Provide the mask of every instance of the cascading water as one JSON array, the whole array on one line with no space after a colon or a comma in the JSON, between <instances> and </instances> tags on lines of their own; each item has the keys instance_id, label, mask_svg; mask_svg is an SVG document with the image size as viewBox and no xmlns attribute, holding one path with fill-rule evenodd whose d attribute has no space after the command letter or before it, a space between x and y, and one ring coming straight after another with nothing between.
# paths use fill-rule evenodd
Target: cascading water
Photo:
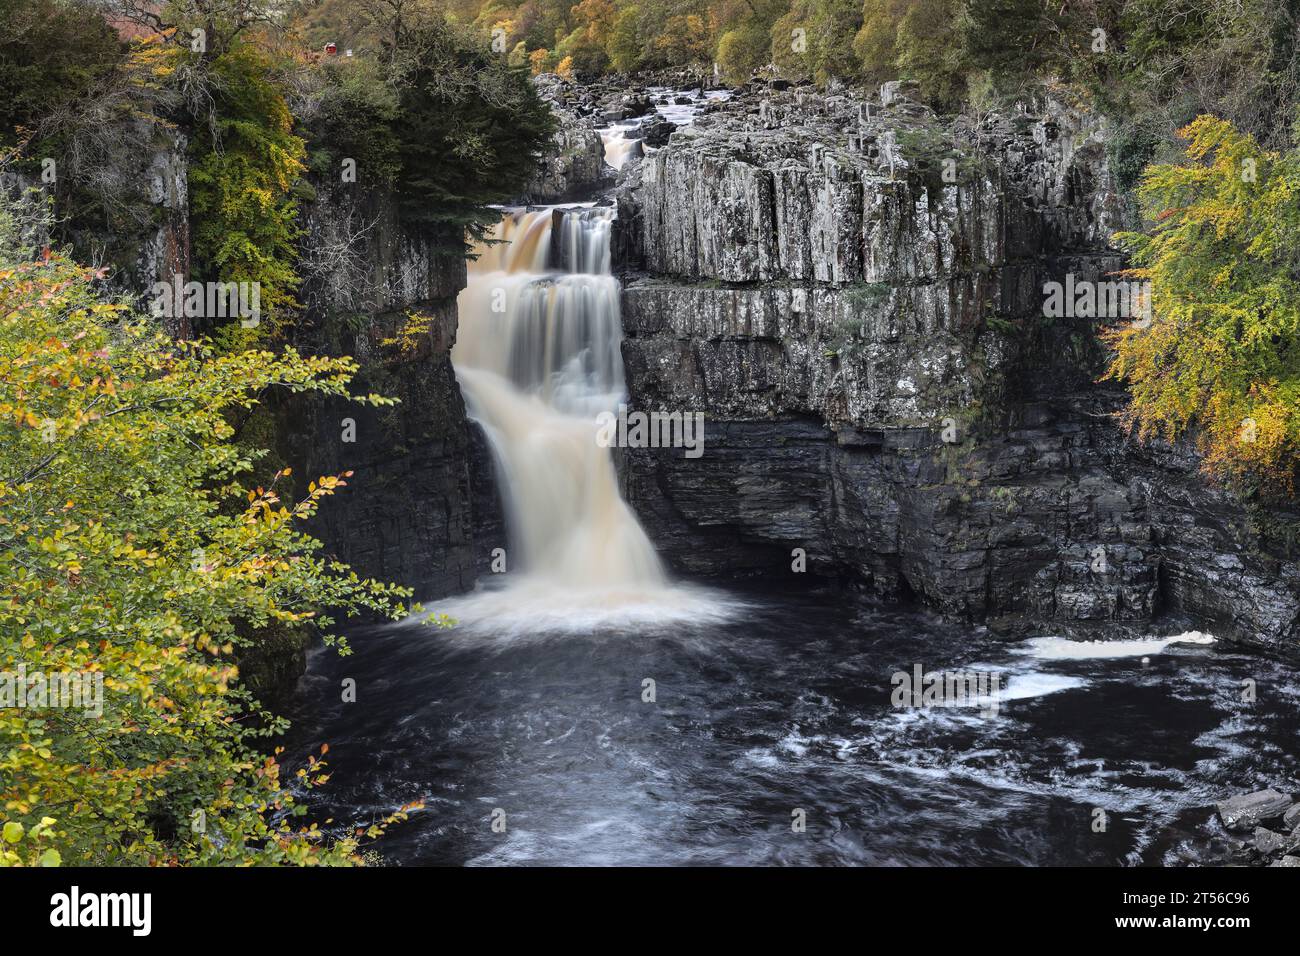
<instances>
[{"instance_id":1,"label":"cascading water","mask_svg":"<svg viewBox=\"0 0 1300 956\"><path fill-rule=\"evenodd\" d=\"M610 210L594 209L561 213L560 260L570 271L556 274L547 271L555 212L548 210L507 214L470 266L468 283L459 300L460 326L452 357L471 415L484 426L503 476L502 489L522 572L560 584L615 587L662 585L665 576L652 546L620 494L610 451L596 443L596 414L614 410L624 394L617 281L609 272Z\"/></svg>"},{"instance_id":2,"label":"cascading water","mask_svg":"<svg viewBox=\"0 0 1300 956\"><path fill-rule=\"evenodd\" d=\"M619 124L602 133L605 162L611 167L616 170L622 169L628 159L642 155L643 148L639 139L629 137L629 133L636 129L636 124L625 126Z\"/></svg>"},{"instance_id":3,"label":"cascading water","mask_svg":"<svg viewBox=\"0 0 1300 956\"><path fill-rule=\"evenodd\" d=\"M671 586L651 543L619 491L611 451L597 442L597 414L614 411L626 397L620 348L619 283L610 273L610 233L613 211L604 207L508 211L489 237L475 249L466 287L458 299L459 329L452 359L471 417L482 425L495 455L512 541L506 558L511 572L508 588L483 591L443 608L456 619L508 631L580 628L615 618L644 623L676 612L705 613L699 590Z\"/></svg>"}]
</instances>

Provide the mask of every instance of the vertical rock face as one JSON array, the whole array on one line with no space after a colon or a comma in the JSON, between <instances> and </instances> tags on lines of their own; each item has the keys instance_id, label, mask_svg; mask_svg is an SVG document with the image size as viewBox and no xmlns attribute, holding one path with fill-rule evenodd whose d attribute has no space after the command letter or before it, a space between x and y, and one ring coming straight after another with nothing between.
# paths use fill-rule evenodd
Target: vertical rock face
<instances>
[{"instance_id":1,"label":"vertical rock face","mask_svg":"<svg viewBox=\"0 0 1300 956\"><path fill-rule=\"evenodd\" d=\"M343 402L291 401L281 412L285 459L303 463L300 480L351 469L348 487L322 509L312 528L330 552L365 575L413 587L418 598L433 599L468 589L487 566L492 548L504 542L489 455L479 432L469 424L448 354L456 336L456 297L465 284L465 264L458 237L406 228L386 194L322 194L307 211L303 268L309 277L302 295L316 321L319 350L356 356L363 366L353 390L388 395L401 400L395 408L371 409ZM403 329L415 329L402 346L392 343ZM408 311L421 318L409 325Z\"/></svg>"},{"instance_id":2,"label":"vertical rock face","mask_svg":"<svg viewBox=\"0 0 1300 956\"><path fill-rule=\"evenodd\" d=\"M1116 428L1112 416L1123 394L1094 384L1106 358L1096 333L1127 316L1044 317L1045 282L1111 282L1124 261L1108 244L1121 210L1106 163L1105 128L1090 116L1048 101L1008 117L942 122L892 87L881 100L751 90L680 131L623 178L615 247L624 271L624 353L633 408L705 412L705 453L694 460L673 449L629 449L625 455L628 492L669 559L692 571L790 575L792 550L805 549L810 573L863 582L886 596L917 596L944 611L1012 630L1036 629L1083 634L1151 631L1165 616L1189 615L1224 633L1286 652L1300 644L1300 588L1292 546L1259 537L1240 502L1206 485L1188 448L1138 447Z\"/></svg>"},{"instance_id":3,"label":"vertical rock face","mask_svg":"<svg viewBox=\"0 0 1300 956\"><path fill-rule=\"evenodd\" d=\"M553 74L545 74L534 79L538 92L551 106L558 125L551 152L543 158L521 201L540 204L565 202L589 198L601 189L614 184L615 172L605 161L603 141L592 119L570 108L573 87Z\"/></svg>"},{"instance_id":4,"label":"vertical rock face","mask_svg":"<svg viewBox=\"0 0 1300 956\"><path fill-rule=\"evenodd\" d=\"M77 256L106 268L108 280L115 292L137 297L142 308L149 309L155 283L189 280L190 254L187 141L183 133L140 118L122 119L110 132L111 138L127 144L115 158L118 162L95 167L90 177L74 161L62 160L62 166L51 168L60 184L93 178L93 185L84 187L97 197L110 197L115 216L111 228L102 213L76 219L75 202L51 211L49 220L36 216L35 234L22 237L29 255L36 255L46 245L74 242ZM43 202L60 188L37 173L0 175L0 201L8 203ZM192 338L188 317L168 317L162 321L173 338Z\"/></svg>"},{"instance_id":5,"label":"vertical rock face","mask_svg":"<svg viewBox=\"0 0 1300 956\"><path fill-rule=\"evenodd\" d=\"M612 184L615 172L605 163L603 142L598 131L565 112L557 111L561 126L555 134L553 152L542 160L537 173L527 187L523 200L527 203L558 203L586 198L601 188Z\"/></svg>"},{"instance_id":6,"label":"vertical rock face","mask_svg":"<svg viewBox=\"0 0 1300 956\"><path fill-rule=\"evenodd\" d=\"M182 282L188 280L190 268L190 237L188 213L188 166L186 158L186 139L182 133L172 131L156 134L157 146L149 155L143 182L147 200L156 211L156 227L144 236L132 284L139 288L148 288L158 282L172 282L177 275L182 276ZM188 318L182 315L164 320L170 324L168 331L174 338L191 338Z\"/></svg>"}]
</instances>

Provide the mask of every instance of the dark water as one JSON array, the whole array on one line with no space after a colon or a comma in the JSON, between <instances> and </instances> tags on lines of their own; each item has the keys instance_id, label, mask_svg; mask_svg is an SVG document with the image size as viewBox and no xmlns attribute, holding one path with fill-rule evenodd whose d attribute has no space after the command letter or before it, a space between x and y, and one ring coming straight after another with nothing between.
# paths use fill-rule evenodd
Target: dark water
<instances>
[{"instance_id":1,"label":"dark water","mask_svg":"<svg viewBox=\"0 0 1300 956\"><path fill-rule=\"evenodd\" d=\"M1141 656L1057 660L1057 647L1009 642L911 610L882 610L845 595L766 596L729 623L505 640L413 627L355 632L351 658L318 650L299 691L292 754L328 741L333 779L312 797L315 814L355 826L418 798L427 804L378 843L380 854L394 864L597 864L1138 865L1224 861L1228 845L1210 804L1226 795L1272 786L1295 791L1300 682L1296 669L1211 645L1153 645ZM994 716L975 707L905 710L891 706L891 675L919 663L927 670L963 668L998 672L1003 694ZM341 703L340 681L357 681L357 702ZM641 701L646 677L655 680L656 703ZM796 809L806 812L806 831L791 831ZM1242 700L1246 679L1255 681L1257 702ZM492 814L505 812L505 833L492 832Z\"/></svg>"}]
</instances>

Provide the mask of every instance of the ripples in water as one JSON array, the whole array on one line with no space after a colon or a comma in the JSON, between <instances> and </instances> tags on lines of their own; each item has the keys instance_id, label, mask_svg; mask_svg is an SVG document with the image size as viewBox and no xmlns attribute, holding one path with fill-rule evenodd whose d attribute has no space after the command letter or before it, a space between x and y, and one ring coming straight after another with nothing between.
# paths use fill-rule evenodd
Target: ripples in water
<instances>
[{"instance_id":1,"label":"ripples in water","mask_svg":"<svg viewBox=\"0 0 1300 956\"><path fill-rule=\"evenodd\" d=\"M695 612L661 618L588 606L563 627L566 595L537 593L535 605L504 607L490 590L437 605L467 622L450 631L407 625L352 634L353 656L314 652L294 714L297 750L329 742L332 782L315 795L318 814L351 826L421 798L427 805L383 839L378 849L390 862L408 864L1172 864L1222 860L1227 842L1210 805L1225 795L1273 786L1295 790L1295 741L1300 722L1296 669L1207 642L1201 635L1099 646L1042 639L1007 641L912 610L881 610L844 595L728 596L699 587L677 597ZM987 670L998 673L1002 690L995 717L974 708L899 710L890 705L891 675L920 663L925 670ZM357 680L357 702L340 702L340 680ZM1242 700L1245 679L1257 681L1258 702ZM506 811L506 832L492 832L492 812ZM795 810L806 813L807 832L791 832ZM655 703L642 702L646 678L654 681ZM1098 808L1106 814L1106 832L1093 832Z\"/></svg>"}]
</instances>

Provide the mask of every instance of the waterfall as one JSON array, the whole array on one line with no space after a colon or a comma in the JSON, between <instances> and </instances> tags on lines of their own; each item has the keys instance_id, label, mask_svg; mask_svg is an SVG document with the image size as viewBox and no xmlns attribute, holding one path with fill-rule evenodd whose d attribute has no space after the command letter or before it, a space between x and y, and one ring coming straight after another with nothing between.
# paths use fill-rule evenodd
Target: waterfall
<instances>
[{"instance_id":1,"label":"waterfall","mask_svg":"<svg viewBox=\"0 0 1300 956\"><path fill-rule=\"evenodd\" d=\"M509 211L474 250L466 287L458 298L459 328L451 359L471 418L481 425L493 452L510 538L506 553L507 574L488 576L470 595L439 602L438 610L459 622L447 640L465 640L475 647L560 633L639 633L668 626L677 640L694 628L724 622L750 606L718 590L670 581L647 535L621 495L611 451L598 441L598 414L614 412L627 397L621 354L620 286L611 271L612 208L571 206ZM616 168L640 153L640 141L628 139L624 127L603 131L607 160Z\"/></svg>"},{"instance_id":2,"label":"waterfall","mask_svg":"<svg viewBox=\"0 0 1300 956\"><path fill-rule=\"evenodd\" d=\"M458 299L459 329L452 359L471 417L482 425L494 453L511 536L507 565L534 584L591 591L663 587L667 581L657 554L620 492L610 450L597 443L597 414L615 409L626 397L620 348L619 283L610 273L610 209L508 211L470 261L467 285Z\"/></svg>"},{"instance_id":3,"label":"waterfall","mask_svg":"<svg viewBox=\"0 0 1300 956\"><path fill-rule=\"evenodd\" d=\"M635 124L631 126L614 126L602 134L605 162L616 171L622 169L629 159L643 155L643 147L641 141L636 138L629 138L628 133L636 129Z\"/></svg>"}]
</instances>

